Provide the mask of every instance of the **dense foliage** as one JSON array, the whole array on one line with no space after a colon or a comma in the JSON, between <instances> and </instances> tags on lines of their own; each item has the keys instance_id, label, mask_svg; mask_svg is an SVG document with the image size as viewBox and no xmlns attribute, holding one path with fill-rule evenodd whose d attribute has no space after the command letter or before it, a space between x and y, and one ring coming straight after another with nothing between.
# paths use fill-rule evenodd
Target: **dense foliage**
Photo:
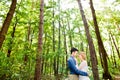
<instances>
[{"instance_id":1,"label":"dense foliage","mask_svg":"<svg viewBox=\"0 0 120 80\"><path fill-rule=\"evenodd\" d=\"M44 12L44 18L43 49L43 53L42 55L43 59L42 68L43 80L47 80L45 78L52 80L54 79L54 59L56 56L56 61L58 61L58 56L59 58L59 63L57 62L58 67L58 78L63 78L63 80L67 77L66 60L68 56L69 58L70 53L70 49L72 46L76 47L80 50L84 50L87 54L87 58L88 64L91 67L90 57L87 40L81 17L78 6L77 1L71 0L60 0L47 0L45 1ZM36 60L36 56L38 45L38 36L39 16L40 2L37 0L18 0L17 3L16 11L15 12L4 42L1 49L0 50L0 80L29 80L34 78L34 73ZM107 1L109 0L93 0L94 5L97 17L97 19L102 39L106 50L108 55L108 62L109 70L113 77L116 75L120 75L120 59L118 55L118 50L120 53L120 15L119 17L120 9L120 4L119 0L118 1L113 0ZM95 34L95 30L93 24L92 17L90 9L88 0L83 0L82 2L86 17L89 23L90 32L92 36L94 43L97 55L99 72L101 79L103 71L101 65L99 53L98 48L97 39ZM4 0L0 1L0 30L2 27L2 25L6 17L8 10L9 12L10 5L12 0ZM53 27L55 31L54 43L55 47L55 52L53 49ZM9 52L11 50L10 57L6 56ZM91 78L92 80L92 76L91 74ZM11 35L14 34L14 36ZM52 26L54 25L55 27ZM66 48L64 47L67 46Z\"/></svg>"}]
</instances>

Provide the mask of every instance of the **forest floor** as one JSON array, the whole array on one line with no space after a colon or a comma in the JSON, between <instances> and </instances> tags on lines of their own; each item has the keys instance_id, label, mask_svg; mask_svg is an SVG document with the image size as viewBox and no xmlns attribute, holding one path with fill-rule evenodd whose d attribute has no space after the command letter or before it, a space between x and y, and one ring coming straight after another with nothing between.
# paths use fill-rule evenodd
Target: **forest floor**
<instances>
[{"instance_id":1,"label":"forest floor","mask_svg":"<svg viewBox=\"0 0 120 80\"><path fill-rule=\"evenodd\" d=\"M115 75L114 80L120 80L120 75Z\"/></svg>"}]
</instances>

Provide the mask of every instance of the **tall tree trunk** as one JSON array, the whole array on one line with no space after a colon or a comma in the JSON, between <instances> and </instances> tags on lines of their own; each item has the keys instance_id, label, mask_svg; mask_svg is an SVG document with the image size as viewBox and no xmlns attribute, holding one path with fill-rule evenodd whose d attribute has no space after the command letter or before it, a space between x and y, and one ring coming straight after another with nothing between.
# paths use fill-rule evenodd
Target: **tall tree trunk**
<instances>
[{"instance_id":1,"label":"tall tree trunk","mask_svg":"<svg viewBox=\"0 0 120 80\"><path fill-rule=\"evenodd\" d=\"M46 61L46 57L44 56L43 56L41 66L42 66L41 69L41 76L42 74L45 75L46 73L46 63L47 65ZM46 41L47 41L47 33L45 33L45 36L43 44L44 42L43 47L44 50L42 51L42 55L47 55L45 54L48 53L48 48L50 48L45 46L47 45L48 47L49 45L48 46Z\"/></svg>"},{"instance_id":2,"label":"tall tree trunk","mask_svg":"<svg viewBox=\"0 0 120 80\"><path fill-rule=\"evenodd\" d=\"M64 28L64 32L63 30L64 38L64 48L66 56L66 74L68 74L67 65L68 56L67 55L67 50L66 37L66 29L64 25L63 24Z\"/></svg>"},{"instance_id":3,"label":"tall tree trunk","mask_svg":"<svg viewBox=\"0 0 120 80\"><path fill-rule=\"evenodd\" d=\"M40 14L39 18L40 18L39 28L38 41L38 50L36 56L36 60L35 71L34 80L41 80L41 70L42 64L41 66L42 62L42 43L43 29L43 20L44 6L44 0L40 0Z\"/></svg>"},{"instance_id":4,"label":"tall tree trunk","mask_svg":"<svg viewBox=\"0 0 120 80\"><path fill-rule=\"evenodd\" d=\"M66 66L65 65L65 57L63 55L62 60L62 64L61 62L62 66L61 65L62 68L61 75L64 74L63 71Z\"/></svg>"},{"instance_id":5,"label":"tall tree trunk","mask_svg":"<svg viewBox=\"0 0 120 80\"><path fill-rule=\"evenodd\" d=\"M53 44L53 52L55 52L55 24L54 19L53 20L52 23L53 27L53 31L52 29L53 35L53 40L52 38ZM54 75L58 74L57 73L56 62L56 56L54 56L54 61L53 65ZM53 5L53 18L54 18L55 12L54 11L54 4ZM52 1L54 2L54 0Z\"/></svg>"},{"instance_id":6,"label":"tall tree trunk","mask_svg":"<svg viewBox=\"0 0 120 80\"><path fill-rule=\"evenodd\" d=\"M97 37L99 49L99 51L102 56L101 59L102 57L103 63L102 61L103 65L103 69L104 71L103 75L103 79L110 79L111 80L112 78L108 70L108 68L107 57L108 57L105 49L101 38L99 28L97 22L95 11L94 9L92 0L90 0L90 6L93 18L94 25L95 29L95 32Z\"/></svg>"},{"instance_id":7,"label":"tall tree trunk","mask_svg":"<svg viewBox=\"0 0 120 80\"><path fill-rule=\"evenodd\" d=\"M50 58L50 64L49 62L50 66L50 76L52 74L53 62L52 58L51 60Z\"/></svg>"},{"instance_id":8,"label":"tall tree trunk","mask_svg":"<svg viewBox=\"0 0 120 80\"><path fill-rule=\"evenodd\" d=\"M44 43L43 41L44 44L43 45L44 52L43 50L43 55L46 55L49 51L49 47L46 47L46 45L49 46L47 43L47 33L45 33ZM46 73L47 63L46 59L47 60L45 56L43 56L44 58L42 60L42 69L41 74L42 72L44 76Z\"/></svg>"},{"instance_id":9,"label":"tall tree trunk","mask_svg":"<svg viewBox=\"0 0 120 80\"><path fill-rule=\"evenodd\" d=\"M5 35L6 35L11 22L12 18L13 18L13 14L14 14L17 2L17 0L12 0L12 5L11 3L10 9L4 22L2 26L2 28L0 32L0 50L1 48L3 43L5 39Z\"/></svg>"},{"instance_id":10,"label":"tall tree trunk","mask_svg":"<svg viewBox=\"0 0 120 80\"><path fill-rule=\"evenodd\" d=\"M113 56L112 60L113 58L114 67L117 68L117 64L115 55L114 50L112 45L112 58Z\"/></svg>"},{"instance_id":11,"label":"tall tree trunk","mask_svg":"<svg viewBox=\"0 0 120 80\"><path fill-rule=\"evenodd\" d=\"M100 49L99 52L100 59L101 63L102 68L103 66L102 54L100 53Z\"/></svg>"},{"instance_id":12,"label":"tall tree trunk","mask_svg":"<svg viewBox=\"0 0 120 80\"><path fill-rule=\"evenodd\" d=\"M14 38L16 28L18 21L16 16L16 21L13 27L13 33L12 31L11 36L12 40L11 38L9 48L8 50L7 57L11 57L10 56L12 49L12 45Z\"/></svg>"},{"instance_id":13,"label":"tall tree trunk","mask_svg":"<svg viewBox=\"0 0 120 80\"><path fill-rule=\"evenodd\" d=\"M82 47L80 48L82 52L83 50L84 52L84 45L82 41L80 45Z\"/></svg>"},{"instance_id":14,"label":"tall tree trunk","mask_svg":"<svg viewBox=\"0 0 120 80\"><path fill-rule=\"evenodd\" d=\"M59 72L58 74L59 66L59 61L60 63L59 59L60 55L59 57L61 50L61 26L60 19L61 21L60 16L60 0L58 0L58 5L59 17L58 21L59 27L58 31L59 29L58 33L58 49L57 62L57 74L56 74L58 77ZM55 78L57 79L59 78Z\"/></svg>"},{"instance_id":15,"label":"tall tree trunk","mask_svg":"<svg viewBox=\"0 0 120 80\"><path fill-rule=\"evenodd\" d=\"M80 37L79 37L81 41L80 46L80 50L83 51L84 51L84 48L83 39L80 28L78 27Z\"/></svg>"},{"instance_id":16,"label":"tall tree trunk","mask_svg":"<svg viewBox=\"0 0 120 80\"><path fill-rule=\"evenodd\" d=\"M117 66L115 57L114 48L112 44L112 41L110 33L109 34L109 39L110 43L112 50L111 48L112 56L111 54L113 61L115 69Z\"/></svg>"},{"instance_id":17,"label":"tall tree trunk","mask_svg":"<svg viewBox=\"0 0 120 80\"><path fill-rule=\"evenodd\" d=\"M42 67L42 70L44 70L44 75L47 75L48 73L47 69L48 71L49 69L48 68L50 67L49 64L50 63L52 62L48 62L48 60L46 56L44 59L44 63L42 64L46 65ZM48 47L46 53L47 54L49 54L49 47ZM49 46L51 45L47 45Z\"/></svg>"},{"instance_id":18,"label":"tall tree trunk","mask_svg":"<svg viewBox=\"0 0 120 80\"><path fill-rule=\"evenodd\" d=\"M85 16L84 13L81 2L81 0L77 0L78 2L79 7L81 14L84 25L85 30L88 42L90 53L91 60L93 73L94 80L100 80L99 77L98 73L97 60L95 49L92 38L89 31L89 27Z\"/></svg>"},{"instance_id":19,"label":"tall tree trunk","mask_svg":"<svg viewBox=\"0 0 120 80\"><path fill-rule=\"evenodd\" d=\"M62 33L63 31L64 41L64 51L66 56L65 59L65 64L66 72L66 76L68 74L67 63L68 58L67 53L67 49L66 36L66 28L64 24L63 20L62 18L63 29Z\"/></svg>"},{"instance_id":20,"label":"tall tree trunk","mask_svg":"<svg viewBox=\"0 0 120 80\"><path fill-rule=\"evenodd\" d=\"M115 41L115 39L113 37L112 33L110 32L111 37L116 50L119 58L120 60L120 53Z\"/></svg>"},{"instance_id":21,"label":"tall tree trunk","mask_svg":"<svg viewBox=\"0 0 120 80\"><path fill-rule=\"evenodd\" d=\"M73 47L72 41L72 37L71 34L72 36L70 25L68 18L67 20L69 32L69 36L70 42L70 47Z\"/></svg>"}]
</instances>

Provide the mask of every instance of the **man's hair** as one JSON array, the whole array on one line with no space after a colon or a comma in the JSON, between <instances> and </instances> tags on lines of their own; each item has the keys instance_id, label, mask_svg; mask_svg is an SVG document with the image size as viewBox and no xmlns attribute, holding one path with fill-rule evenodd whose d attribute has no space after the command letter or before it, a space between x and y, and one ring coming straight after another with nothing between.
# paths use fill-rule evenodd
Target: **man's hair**
<instances>
[{"instance_id":1,"label":"man's hair","mask_svg":"<svg viewBox=\"0 0 120 80\"><path fill-rule=\"evenodd\" d=\"M79 50L73 47L71 49L71 55L72 53L73 52L77 51Z\"/></svg>"}]
</instances>

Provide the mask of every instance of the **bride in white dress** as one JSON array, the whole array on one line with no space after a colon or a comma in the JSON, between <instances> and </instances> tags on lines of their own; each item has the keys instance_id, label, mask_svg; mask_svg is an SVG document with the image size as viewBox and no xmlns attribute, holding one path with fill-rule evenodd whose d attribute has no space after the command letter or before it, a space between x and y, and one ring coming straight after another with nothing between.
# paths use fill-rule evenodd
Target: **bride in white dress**
<instances>
[{"instance_id":1,"label":"bride in white dress","mask_svg":"<svg viewBox=\"0 0 120 80\"><path fill-rule=\"evenodd\" d=\"M78 69L82 70L83 71L88 73L88 65L87 64L85 52L80 52L79 57L81 61L81 63L78 67ZM87 76L83 76L79 75L79 80L89 80L91 79Z\"/></svg>"}]
</instances>

